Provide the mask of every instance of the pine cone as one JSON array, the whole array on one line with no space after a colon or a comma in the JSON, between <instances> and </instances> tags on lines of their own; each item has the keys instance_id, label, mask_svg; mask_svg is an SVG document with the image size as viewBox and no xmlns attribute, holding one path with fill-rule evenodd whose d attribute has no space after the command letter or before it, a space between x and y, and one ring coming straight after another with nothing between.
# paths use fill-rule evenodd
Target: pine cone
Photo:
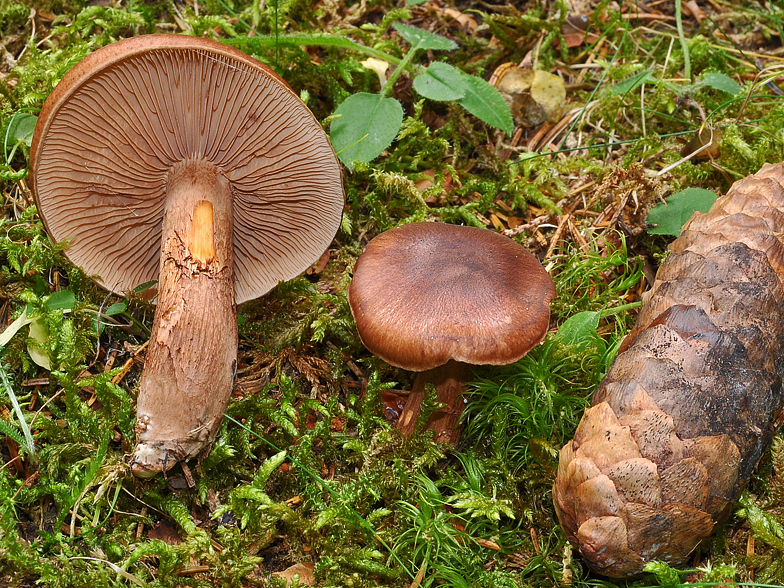
<instances>
[{"instance_id":1,"label":"pine cone","mask_svg":"<svg viewBox=\"0 0 784 588\"><path fill-rule=\"evenodd\" d=\"M635 328L629 333L571 440L562 449L552 494L560 523L591 568L607 576L624 577L640 573L647 561L661 560L675 566L685 563L690 553L729 513L732 505L773 438L784 399L784 165L766 165L757 173L738 182L705 214L696 213L685 226L644 299Z\"/></svg>"}]
</instances>

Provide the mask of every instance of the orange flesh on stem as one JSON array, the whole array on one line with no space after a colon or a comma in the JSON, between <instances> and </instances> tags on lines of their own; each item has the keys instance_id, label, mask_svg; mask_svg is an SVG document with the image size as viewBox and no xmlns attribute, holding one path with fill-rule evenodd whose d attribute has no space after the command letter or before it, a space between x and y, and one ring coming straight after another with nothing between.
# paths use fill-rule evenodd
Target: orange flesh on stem
<instances>
[{"instance_id":1,"label":"orange flesh on stem","mask_svg":"<svg viewBox=\"0 0 784 588\"><path fill-rule=\"evenodd\" d=\"M216 257L214 237L214 230L213 207L212 203L205 200L198 202L194 211L190 229L188 235L190 241L189 248L192 258L206 265Z\"/></svg>"}]
</instances>

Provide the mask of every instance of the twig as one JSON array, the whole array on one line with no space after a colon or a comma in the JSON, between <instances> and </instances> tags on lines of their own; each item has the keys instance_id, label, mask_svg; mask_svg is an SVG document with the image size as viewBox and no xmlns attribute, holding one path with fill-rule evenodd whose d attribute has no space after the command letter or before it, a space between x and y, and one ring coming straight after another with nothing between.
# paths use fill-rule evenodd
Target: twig
<instances>
[{"instance_id":1,"label":"twig","mask_svg":"<svg viewBox=\"0 0 784 588\"><path fill-rule=\"evenodd\" d=\"M122 367L121 371L112 379L112 383L116 385L120 383L124 378L130 370L136 360L136 358L140 352L147 348L149 342L149 338L145 343L140 346L134 353L134 355L126 361Z\"/></svg>"},{"instance_id":2,"label":"twig","mask_svg":"<svg viewBox=\"0 0 784 588\"><path fill-rule=\"evenodd\" d=\"M540 227L543 224L549 219L549 215L543 215L532 220L531 222L519 225L514 228L502 231L502 234L511 238Z\"/></svg>"},{"instance_id":3,"label":"twig","mask_svg":"<svg viewBox=\"0 0 784 588\"><path fill-rule=\"evenodd\" d=\"M545 260L552 256L557 245L561 238L570 218L571 218L571 213L567 213L560 218L558 226L555 233L552 238L547 251L544 257Z\"/></svg>"}]
</instances>

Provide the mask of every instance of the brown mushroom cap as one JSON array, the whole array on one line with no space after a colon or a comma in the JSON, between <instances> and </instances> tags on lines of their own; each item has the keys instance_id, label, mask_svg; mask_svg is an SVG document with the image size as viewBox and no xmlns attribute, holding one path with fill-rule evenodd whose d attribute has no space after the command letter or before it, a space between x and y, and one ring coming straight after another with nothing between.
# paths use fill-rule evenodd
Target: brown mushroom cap
<instances>
[{"instance_id":1,"label":"brown mushroom cap","mask_svg":"<svg viewBox=\"0 0 784 588\"><path fill-rule=\"evenodd\" d=\"M57 86L40 114L30 155L30 176L38 210L54 241L72 240L65 254L89 274L99 276L103 286L119 294L158 277L161 242L161 222L168 173L177 162L202 159L214 165L231 183L234 200L234 249L237 303L265 294L280 281L296 277L327 249L340 223L344 198L339 165L322 127L291 89L270 69L241 52L212 40L176 35L148 35L124 40L100 49L79 63Z\"/></svg>"},{"instance_id":2,"label":"brown mushroom cap","mask_svg":"<svg viewBox=\"0 0 784 588\"><path fill-rule=\"evenodd\" d=\"M537 259L512 240L488 230L435 223L415 223L390 230L373 239L358 260L348 294L350 304L362 341L371 352L393 365L412 371L424 371L444 364L451 359L472 364L502 365L516 361L542 340L549 326L549 303L556 296L552 280Z\"/></svg>"}]
</instances>

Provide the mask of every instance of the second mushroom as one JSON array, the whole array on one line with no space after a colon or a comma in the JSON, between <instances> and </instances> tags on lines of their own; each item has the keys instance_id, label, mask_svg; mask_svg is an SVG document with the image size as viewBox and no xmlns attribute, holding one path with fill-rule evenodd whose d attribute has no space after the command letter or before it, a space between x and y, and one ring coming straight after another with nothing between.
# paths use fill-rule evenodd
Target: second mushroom
<instances>
[{"instance_id":1,"label":"second mushroom","mask_svg":"<svg viewBox=\"0 0 784 588\"><path fill-rule=\"evenodd\" d=\"M435 431L437 441L455 444L459 437L457 424L463 409L463 382L471 377L473 365L504 365L518 360L543 339L549 327L549 303L555 296L555 285L538 260L515 242L489 230L436 223L415 223L390 230L374 238L357 261L348 295L361 339L370 351L391 365L419 372L396 426L408 436L415 430L427 383L435 386L438 399L445 406L430 417L427 427Z\"/></svg>"}]
</instances>

